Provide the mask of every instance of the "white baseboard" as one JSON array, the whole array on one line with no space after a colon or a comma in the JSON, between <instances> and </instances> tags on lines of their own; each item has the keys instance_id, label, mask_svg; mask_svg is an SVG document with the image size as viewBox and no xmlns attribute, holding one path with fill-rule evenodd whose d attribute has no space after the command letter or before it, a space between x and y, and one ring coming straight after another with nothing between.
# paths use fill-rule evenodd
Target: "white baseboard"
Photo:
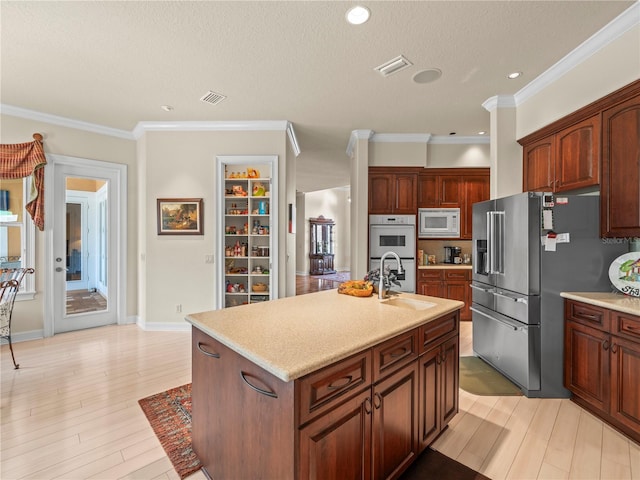
<instances>
[{"instance_id":1,"label":"white baseboard","mask_svg":"<svg viewBox=\"0 0 640 480\"><path fill-rule=\"evenodd\" d=\"M17 343L27 341L42 339L44 338L44 330L34 330L32 331L16 333L11 335L12 343ZM5 338L0 340L0 344L4 345L9 343Z\"/></svg>"}]
</instances>

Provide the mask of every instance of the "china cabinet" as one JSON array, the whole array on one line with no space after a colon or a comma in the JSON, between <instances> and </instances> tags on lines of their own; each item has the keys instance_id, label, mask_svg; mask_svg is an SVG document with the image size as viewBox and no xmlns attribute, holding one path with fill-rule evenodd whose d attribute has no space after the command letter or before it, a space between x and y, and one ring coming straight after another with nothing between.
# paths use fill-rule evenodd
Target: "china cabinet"
<instances>
[{"instance_id":1,"label":"china cabinet","mask_svg":"<svg viewBox=\"0 0 640 480\"><path fill-rule=\"evenodd\" d=\"M309 235L310 243L309 253L310 263L310 275L321 275L335 273L334 264L334 231L335 223L332 219L328 219L322 216L309 219L310 229Z\"/></svg>"},{"instance_id":2,"label":"china cabinet","mask_svg":"<svg viewBox=\"0 0 640 480\"><path fill-rule=\"evenodd\" d=\"M218 282L219 306L225 308L239 305L266 301L277 297L277 276L274 272L277 255L277 243L274 239L277 235L277 194L275 168L275 162L266 157L243 156L238 158L225 157L220 163L219 173L221 177L220 194L223 212L219 212L218 219L223 219L218 231L219 258L225 259L218 263Z\"/></svg>"}]
</instances>

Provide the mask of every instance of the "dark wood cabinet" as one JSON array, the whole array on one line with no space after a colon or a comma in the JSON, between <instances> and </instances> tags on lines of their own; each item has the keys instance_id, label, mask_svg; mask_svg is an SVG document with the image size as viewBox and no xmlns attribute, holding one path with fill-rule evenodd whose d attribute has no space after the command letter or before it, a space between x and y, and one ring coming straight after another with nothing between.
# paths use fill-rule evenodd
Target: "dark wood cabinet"
<instances>
[{"instance_id":1,"label":"dark wood cabinet","mask_svg":"<svg viewBox=\"0 0 640 480\"><path fill-rule=\"evenodd\" d=\"M601 235L607 237L640 236L640 93L632 98L604 111L602 120L603 130L602 134L603 140L601 202Z\"/></svg>"},{"instance_id":2,"label":"dark wood cabinet","mask_svg":"<svg viewBox=\"0 0 640 480\"><path fill-rule=\"evenodd\" d=\"M370 214L417 214L417 169L406 167L397 168L381 167L369 167L368 195L369 201L368 209Z\"/></svg>"},{"instance_id":3,"label":"dark wood cabinet","mask_svg":"<svg viewBox=\"0 0 640 480\"><path fill-rule=\"evenodd\" d=\"M490 196L490 178L488 168L483 174L465 175L462 178L462 198L463 198L461 210L461 239L472 239L473 213L473 204L479 202L489 200Z\"/></svg>"},{"instance_id":4,"label":"dark wood cabinet","mask_svg":"<svg viewBox=\"0 0 640 480\"><path fill-rule=\"evenodd\" d=\"M460 319L463 321L468 321L472 319L470 307L472 297L470 284L471 282L471 270L459 268L451 269L430 269L418 269L417 284L416 292L423 295L433 296L462 301L465 305L460 311Z\"/></svg>"},{"instance_id":5,"label":"dark wood cabinet","mask_svg":"<svg viewBox=\"0 0 640 480\"><path fill-rule=\"evenodd\" d=\"M335 222L331 219L321 216L316 218L309 218L309 256L310 266L309 271L310 275L318 275L331 274L337 272L334 268L334 238Z\"/></svg>"},{"instance_id":6,"label":"dark wood cabinet","mask_svg":"<svg viewBox=\"0 0 640 480\"><path fill-rule=\"evenodd\" d=\"M599 184L600 151L600 118L598 114L562 129L556 133L529 143L523 143L523 191L543 191L562 192L592 186Z\"/></svg>"},{"instance_id":7,"label":"dark wood cabinet","mask_svg":"<svg viewBox=\"0 0 640 480\"><path fill-rule=\"evenodd\" d=\"M418 208L455 208L460 207L462 200L462 180L461 175L457 173L441 173L441 170L434 169L430 172L427 168L426 172L421 172L418 178ZM454 169L446 169L450 172Z\"/></svg>"},{"instance_id":8,"label":"dark wood cabinet","mask_svg":"<svg viewBox=\"0 0 640 480\"><path fill-rule=\"evenodd\" d=\"M573 400L637 442L640 442L640 317L570 300L565 300L565 354L564 377L565 387L573 393Z\"/></svg>"}]
</instances>

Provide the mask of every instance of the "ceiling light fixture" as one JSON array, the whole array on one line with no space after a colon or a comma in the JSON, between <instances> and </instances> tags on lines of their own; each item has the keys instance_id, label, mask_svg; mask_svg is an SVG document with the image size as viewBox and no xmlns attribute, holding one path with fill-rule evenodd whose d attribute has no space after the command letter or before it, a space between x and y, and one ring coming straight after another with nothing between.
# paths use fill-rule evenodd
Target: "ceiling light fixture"
<instances>
[{"instance_id":1,"label":"ceiling light fixture","mask_svg":"<svg viewBox=\"0 0 640 480\"><path fill-rule=\"evenodd\" d=\"M378 72L383 76L386 77L393 74L398 72L413 65L409 60L404 57L401 55L373 69Z\"/></svg>"},{"instance_id":2,"label":"ceiling light fixture","mask_svg":"<svg viewBox=\"0 0 640 480\"><path fill-rule=\"evenodd\" d=\"M486 131L479 131L478 134L481 135L485 135L486 133Z\"/></svg>"},{"instance_id":3,"label":"ceiling light fixture","mask_svg":"<svg viewBox=\"0 0 640 480\"><path fill-rule=\"evenodd\" d=\"M511 79L515 79L521 76L522 74L522 72L513 72L509 74L508 73L508 78Z\"/></svg>"},{"instance_id":4,"label":"ceiling light fixture","mask_svg":"<svg viewBox=\"0 0 640 480\"><path fill-rule=\"evenodd\" d=\"M161 107L160 108L165 111L168 112L172 111L174 108L172 106L168 105L161 105Z\"/></svg>"},{"instance_id":5,"label":"ceiling light fixture","mask_svg":"<svg viewBox=\"0 0 640 480\"><path fill-rule=\"evenodd\" d=\"M370 13L369 9L363 6L355 6L347 11L346 18L349 23L353 25L359 25L363 24L368 21L370 17Z\"/></svg>"}]
</instances>

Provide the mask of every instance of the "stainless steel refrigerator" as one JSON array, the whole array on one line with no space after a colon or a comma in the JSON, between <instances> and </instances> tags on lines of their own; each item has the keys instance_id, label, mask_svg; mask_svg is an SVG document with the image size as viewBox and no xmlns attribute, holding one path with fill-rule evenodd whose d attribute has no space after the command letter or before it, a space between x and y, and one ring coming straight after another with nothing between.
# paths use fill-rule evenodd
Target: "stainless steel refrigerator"
<instances>
[{"instance_id":1,"label":"stainless steel refrigerator","mask_svg":"<svg viewBox=\"0 0 640 480\"><path fill-rule=\"evenodd\" d=\"M628 251L627 239L601 239L599 232L599 196L568 196L526 192L508 197L477 203L473 205L473 271L472 294L473 352L518 385L527 397L566 398L571 394L563 387L564 303L559 292L612 291L607 272L611 263L620 255Z\"/></svg>"}]
</instances>

